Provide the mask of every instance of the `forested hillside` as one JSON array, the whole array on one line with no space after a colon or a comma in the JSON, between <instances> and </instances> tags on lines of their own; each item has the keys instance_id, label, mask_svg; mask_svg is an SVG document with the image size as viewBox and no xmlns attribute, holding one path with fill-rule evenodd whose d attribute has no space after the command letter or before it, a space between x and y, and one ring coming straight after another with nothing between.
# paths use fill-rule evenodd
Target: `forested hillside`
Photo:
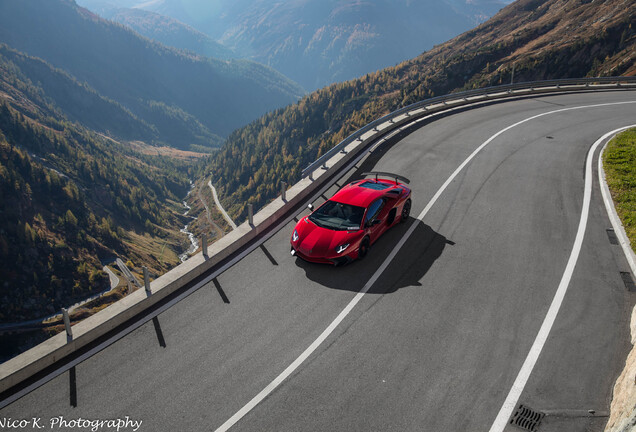
<instances>
[{"instance_id":1,"label":"forested hillside","mask_svg":"<svg viewBox=\"0 0 636 432\"><path fill-rule=\"evenodd\" d=\"M77 117L72 105L82 107L93 120L104 119L112 113L101 108L129 111L126 121L133 115L141 127L127 134L122 128L109 130L114 137L128 140L154 133L153 143L186 149L209 150L219 144L223 136L274 108L284 106L297 100L303 92L300 87L274 70L253 62L216 60L166 47L142 37L121 25L105 20L76 5L73 0L32 0L4 1L0 2L0 42L19 52L42 59L65 72L85 88L80 92L75 84L69 94L50 82L60 79L60 74L52 74L45 67L12 54L5 53L35 84L43 75L42 88L71 117ZM97 94L102 100L93 105ZM104 104L105 99L115 103Z\"/></svg>"},{"instance_id":2,"label":"forested hillside","mask_svg":"<svg viewBox=\"0 0 636 432\"><path fill-rule=\"evenodd\" d=\"M636 41L633 25L636 19L636 3L617 0L594 2L575 0L520 0L508 6L486 23L407 62L354 80L329 86L304 97L299 103L272 113L231 134L224 147L213 159L209 171L228 211L238 220L246 218L246 203L253 203L258 209L279 193L281 180L291 184L298 180L301 170L320 155L361 126L398 108L423 99L456 91L510 82L514 64L516 81L607 75L636 75L635 59Z\"/></svg>"},{"instance_id":3,"label":"forested hillside","mask_svg":"<svg viewBox=\"0 0 636 432\"><path fill-rule=\"evenodd\" d=\"M130 244L130 234L138 231L169 241L170 233L165 227L179 227L179 216L167 205L183 197L188 189L187 170L172 160L135 153L125 146L103 139L80 127L42 113L32 102L22 105L10 98L0 98L0 200L3 204L0 213L0 280L0 323L42 317L108 287L108 279L102 271L100 260L120 256L148 266L158 273L171 267L149 256L142 256L137 248Z\"/></svg>"}]
</instances>

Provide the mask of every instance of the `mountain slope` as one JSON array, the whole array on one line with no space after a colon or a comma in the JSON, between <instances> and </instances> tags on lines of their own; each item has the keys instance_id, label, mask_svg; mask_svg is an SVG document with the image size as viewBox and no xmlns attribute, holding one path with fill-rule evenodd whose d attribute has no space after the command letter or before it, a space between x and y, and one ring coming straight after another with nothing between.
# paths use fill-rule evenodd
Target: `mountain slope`
<instances>
[{"instance_id":1,"label":"mountain slope","mask_svg":"<svg viewBox=\"0 0 636 432\"><path fill-rule=\"evenodd\" d=\"M237 52L246 54L252 59L269 65L297 81L306 88L315 89L335 82L342 81L363 75L408 59L476 25L472 18L445 1L378 0L374 1L309 0L274 3L263 0L250 2L250 6L243 9L236 15L234 25L225 31L220 41ZM504 5L500 3L496 9L487 8L490 16Z\"/></svg>"},{"instance_id":2,"label":"mountain slope","mask_svg":"<svg viewBox=\"0 0 636 432\"><path fill-rule=\"evenodd\" d=\"M132 113L114 101L106 99L84 84L80 83L71 76L39 59L27 56L0 43L0 91L13 100L28 100L46 110L47 114L60 118L64 112L70 121L77 121L94 130L107 134L126 137L132 139L150 141L157 139L158 133L156 129L135 117ZM16 83L23 83L19 87ZM38 83L37 87L32 83Z\"/></svg>"},{"instance_id":3,"label":"mountain slope","mask_svg":"<svg viewBox=\"0 0 636 432\"><path fill-rule=\"evenodd\" d=\"M42 317L109 287L108 279L102 271L101 259L117 256L126 257L157 271L164 271L171 266L150 256L142 257L138 248L130 245L131 233L138 232L157 237L176 248L168 228L176 229L182 222L169 203L176 201L186 193L188 182L182 166L165 158L149 157L133 152L130 148L99 137L83 128L52 117L55 113L41 111L37 103L24 98L1 97L0 102L0 202L4 203L0 211L0 280L0 322L12 322ZM16 88L30 84L16 82Z\"/></svg>"},{"instance_id":4,"label":"mountain slope","mask_svg":"<svg viewBox=\"0 0 636 432\"><path fill-rule=\"evenodd\" d=\"M102 259L106 262L117 256L138 266L147 266L153 274L161 274L180 262L178 257L189 245L189 240L178 231L189 219L183 217L182 200L201 163L195 160L206 155L165 148L159 149L139 142L119 143L105 135L128 135L148 140L158 133L119 104L101 96L66 73L37 58L31 57L0 44L0 281L0 323L40 318L109 287L108 278L102 271ZM3 338L0 358L7 346Z\"/></svg>"},{"instance_id":5,"label":"mountain slope","mask_svg":"<svg viewBox=\"0 0 636 432\"><path fill-rule=\"evenodd\" d=\"M138 33L148 38L159 42L167 46L188 50L204 56L219 59L229 60L238 57L232 51L203 33L174 19L141 9L104 9L99 15L131 28Z\"/></svg>"},{"instance_id":6,"label":"mountain slope","mask_svg":"<svg viewBox=\"0 0 636 432\"><path fill-rule=\"evenodd\" d=\"M238 221L245 217L247 202L258 208L277 195L282 181L292 184L299 179L300 171L319 156L361 126L399 107L433 96L445 94L458 90L510 82L513 66L515 70L515 81L603 75L636 75L635 61L636 37L632 24L635 20L636 4L622 0L607 0L603 2L582 2L578 0L520 0L508 6L486 23L407 62L351 81L332 85L308 95L297 104L269 114L232 134L221 151L215 155L209 171L227 209Z\"/></svg>"},{"instance_id":7,"label":"mountain slope","mask_svg":"<svg viewBox=\"0 0 636 432\"><path fill-rule=\"evenodd\" d=\"M290 0L284 1L262 0L158 0L149 1L108 0L107 3L128 7L132 5L177 19L208 35L234 51L239 55L273 67L310 90L363 75L408 59L482 22L503 7L508 1L492 0L377 0L371 1L349 0ZM79 0L91 10L103 10L104 0Z\"/></svg>"},{"instance_id":8,"label":"mountain slope","mask_svg":"<svg viewBox=\"0 0 636 432\"><path fill-rule=\"evenodd\" d=\"M0 4L0 41L19 51L45 60L52 65L67 72L80 82L84 82L102 96L117 102L159 132L158 141L183 148L193 145L210 147L215 144L210 137L216 135L223 136L267 111L294 101L303 92L299 87L275 71L252 62L215 60L184 53L150 41L121 26L102 19L75 4L72 0L25 0L17 2L2 0ZM205 133L195 142L182 138L178 130L187 130L193 125Z\"/></svg>"}]
</instances>

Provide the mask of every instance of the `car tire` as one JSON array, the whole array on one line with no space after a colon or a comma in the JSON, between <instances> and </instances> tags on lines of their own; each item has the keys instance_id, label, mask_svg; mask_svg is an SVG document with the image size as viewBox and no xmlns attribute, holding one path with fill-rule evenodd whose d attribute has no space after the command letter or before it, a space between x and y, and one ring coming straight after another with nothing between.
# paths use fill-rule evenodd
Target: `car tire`
<instances>
[{"instance_id":1,"label":"car tire","mask_svg":"<svg viewBox=\"0 0 636 432\"><path fill-rule=\"evenodd\" d=\"M409 217L411 208L411 200L407 199L403 206L401 215L401 219L400 222L403 223L407 221Z\"/></svg>"},{"instance_id":2,"label":"car tire","mask_svg":"<svg viewBox=\"0 0 636 432\"><path fill-rule=\"evenodd\" d=\"M358 251L358 257L359 259L363 259L367 254L370 246L370 242L369 237L365 237L361 242Z\"/></svg>"}]
</instances>

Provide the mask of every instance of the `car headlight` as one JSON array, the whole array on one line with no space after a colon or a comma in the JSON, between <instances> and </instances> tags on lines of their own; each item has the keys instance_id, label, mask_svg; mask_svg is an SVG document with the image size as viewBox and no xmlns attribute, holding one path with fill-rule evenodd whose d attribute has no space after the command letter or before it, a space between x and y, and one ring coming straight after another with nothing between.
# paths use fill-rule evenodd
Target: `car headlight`
<instances>
[{"instance_id":1,"label":"car headlight","mask_svg":"<svg viewBox=\"0 0 636 432\"><path fill-rule=\"evenodd\" d=\"M337 254L338 253L339 254L343 252L348 248L350 244L343 244L339 246L338 245L335 249Z\"/></svg>"},{"instance_id":2,"label":"car headlight","mask_svg":"<svg viewBox=\"0 0 636 432\"><path fill-rule=\"evenodd\" d=\"M298 240L299 236L297 230L295 229L292 236L292 241L294 242Z\"/></svg>"}]
</instances>

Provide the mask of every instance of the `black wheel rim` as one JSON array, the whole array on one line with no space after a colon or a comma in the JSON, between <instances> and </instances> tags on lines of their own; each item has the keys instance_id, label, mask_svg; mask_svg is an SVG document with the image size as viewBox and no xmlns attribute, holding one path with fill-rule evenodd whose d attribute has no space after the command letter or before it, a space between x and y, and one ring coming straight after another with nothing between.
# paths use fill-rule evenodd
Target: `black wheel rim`
<instances>
[{"instance_id":1,"label":"black wheel rim","mask_svg":"<svg viewBox=\"0 0 636 432\"><path fill-rule=\"evenodd\" d=\"M364 258L366 255L368 251L369 242L368 239L364 239L361 244L359 250L359 258Z\"/></svg>"},{"instance_id":2,"label":"black wheel rim","mask_svg":"<svg viewBox=\"0 0 636 432\"><path fill-rule=\"evenodd\" d=\"M410 200L405 202L402 212L402 220L406 220L409 217L411 204Z\"/></svg>"}]
</instances>

